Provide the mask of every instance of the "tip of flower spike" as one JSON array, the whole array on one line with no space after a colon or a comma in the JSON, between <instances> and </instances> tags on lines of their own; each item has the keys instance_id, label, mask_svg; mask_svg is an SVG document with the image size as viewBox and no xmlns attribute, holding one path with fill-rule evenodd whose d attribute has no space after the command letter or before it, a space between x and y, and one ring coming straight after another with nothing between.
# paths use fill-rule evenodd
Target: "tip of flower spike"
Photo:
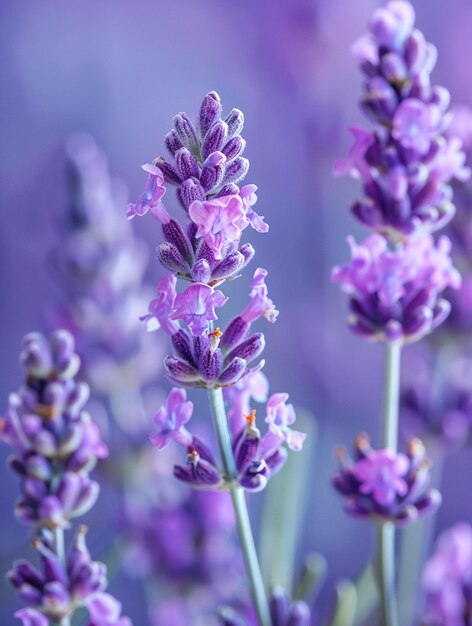
<instances>
[{"instance_id":1,"label":"tip of flower spike","mask_svg":"<svg viewBox=\"0 0 472 626\"><path fill-rule=\"evenodd\" d=\"M249 415L244 415L244 418L249 426L254 426L256 421L256 409L253 409Z\"/></svg>"}]
</instances>

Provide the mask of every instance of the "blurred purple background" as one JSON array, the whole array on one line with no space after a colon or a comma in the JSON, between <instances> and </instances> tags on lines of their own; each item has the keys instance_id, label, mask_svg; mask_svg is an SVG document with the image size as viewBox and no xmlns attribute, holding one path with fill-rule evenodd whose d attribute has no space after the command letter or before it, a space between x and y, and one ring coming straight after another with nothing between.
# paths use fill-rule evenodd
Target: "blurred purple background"
<instances>
[{"instance_id":1,"label":"blurred purple background","mask_svg":"<svg viewBox=\"0 0 472 626\"><path fill-rule=\"evenodd\" d=\"M0 4L1 170L0 258L1 398L19 385L18 347L25 331L44 328L45 308L60 296L46 264L47 253L56 242L54 223L67 201L62 146L69 135L78 130L89 131L109 157L110 169L128 184L131 198L141 191L145 178L139 166L163 152L163 135L170 129L173 115L182 109L193 115L206 91L218 90L226 111L238 106L246 115L245 135L251 168L247 181L259 185L258 209L272 227L268 236L251 236L257 247L256 265L268 268L271 294L281 312L277 325L266 329L266 371L273 390L288 390L292 401L315 414L321 430L309 481L311 495L303 545L324 554L329 560L328 599L333 580L355 574L369 555L371 535L369 525L347 519L329 485L335 444L349 445L359 431L369 431L375 440L382 393L382 349L365 343L345 329L346 300L330 282L331 265L347 259L346 234L361 234L347 208L358 192L355 182L331 177L332 162L347 151L351 140L346 127L362 120L357 105L361 78L349 53L350 43L363 32L375 2L368 0L249 0L151 1L100 0L23 2L5 0ZM418 25L439 48L439 61L434 78L451 90L453 101L472 105L469 57L472 53L472 5L469 0L422 0L415 2ZM5 465L6 452L1 449L2 511L0 516L1 578L23 546L27 530L14 523L12 509L17 487ZM472 519L472 499L465 498L456 477L472 470L472 456L468 450L453 455L446 467L444 501L438 521L441 528L459 519ZM139 600L132 585L120 585L119 577L111 589L122 599L131 618L140 616ZM18 602L3 583L0 592L0 624L13 624L12 611ZM133 225L153 250L159 238L159 231L149 218ZM104 497L87 523L104 522L114 516ZM236 308L247 293L239 284L229 290ZM156 260L150 266L149 277L154 281L161 271Z\"/></svg>"}]
</instances>

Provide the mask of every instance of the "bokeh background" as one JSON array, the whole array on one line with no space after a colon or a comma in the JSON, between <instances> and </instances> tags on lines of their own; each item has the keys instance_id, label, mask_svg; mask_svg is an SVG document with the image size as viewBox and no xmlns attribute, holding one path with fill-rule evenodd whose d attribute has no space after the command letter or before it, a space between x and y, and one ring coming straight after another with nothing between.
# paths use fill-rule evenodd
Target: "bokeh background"
<instances>
[{"instance_id":1,"label":"bokeh background","mask_svg":"<svg viewBox=\"0 0 472 626\"><path fill-rule=\"evenodd\" d=\"M0 395L3 399L20 384L19 345L24 332L45 328L45 310L61 296L46 260L59 239L55 225L67 203L63 144L78 129L92 134L109 159L111 170L126 182L132 199L141 191L145 179L139 165L163 152L162 140L175 113L183 109L193 116L205 92L218 90L226 111L236 106L245 112L246 155L252 163L247 181L259 185L259 210L271 225L268 236L250 236L257 249L257 264L269 269L271 294L281 312L277 325L266 329L266 371L273 390L288 390L294 403L315 415L319 426L318 444L306 480L309 498L301 550L317 550L328 559L329 571L322 602L329 607L334 580L356 574L371 552L370 526L345 518L337 497L330 490L329 477L334 465L332 450L339 443L349 444L360 430L377 436L382 390L382 350L351 335L345 327L346 300L330 282L330 267L347 258L345 235L362 233L348 212L349 203L359 191L355 181L331 177L332 164L351 145L347 126L362 121L357 106L361 77L349 52L350 44L363 30L376 3L371 0L173 0L127 0L1 1L0 6L0 149L1 153L0 222ZM472 105L472 85L469 60L472 54L472 5L469 0L416 0L418 25L440 49L435 81L448 87L454 101ZM472 520L472 502L458 476L467 476L472 468L471 452L464 449L448 459L444 479L444 503L437 520L440 529L460 519ZM6 451L1 448L0 577L8 570L12 559L23 551L28 530L13 521L12 508L18 486L5 466ZM111 588L138 624L144 623L140 597L135 588L118 575ZM162 272L153 254L160 233L150 219L133 225L151 250L148 278L153 282ZM113 515L105 491L94 517L95 546L99 548ZM19 604L2 582L0 624L13 624L12 611ZM245 297L245 288L232 289L235 311ZM259 495L249 498L257 514Z\"/></svg>"}]
</instances>

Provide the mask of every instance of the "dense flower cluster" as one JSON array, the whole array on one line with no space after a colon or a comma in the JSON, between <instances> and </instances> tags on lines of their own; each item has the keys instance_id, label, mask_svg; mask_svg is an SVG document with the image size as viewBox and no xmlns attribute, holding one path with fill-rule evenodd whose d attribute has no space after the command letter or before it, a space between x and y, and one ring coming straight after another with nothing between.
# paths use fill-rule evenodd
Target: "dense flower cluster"
<instances>
[{"instance_id":1,"label":"dense flower cluster","mask_svg":"<svg viewBox=\"0 0 472 626\"><path fill-rule=\"evenodd\" d=\"M25 337L20 358L25 370L25 384L18 392L10 395L6 416L0 420L0 439L14 450L10 466L21 477L21 496L17 502L15 512L20 520L33 524L37 534L33 543L40 556L41 572L25 561L18 561L9 575L10 580L28 607L16 613L25 626L48 626L49 620L57 622L70 617L79 606L87 607L89 614L88 626L132 626L128 618L121 617L121 606L115 599L103 592L106 587L106 570L104 564L92 562L85 544L85 528L80 529L73 546L65 558L63 544L63 529L70 526L70 520L87 512L97 500L99 486L88 476L98 459L107 456L109 450L101 440L99 430L83 407L89 394L87 385L74 380L80 365L72 337L66 330L55 331L48 342L40 333L31 333Z\"/></svg>"},{"instance_id":2,"label":"dense flower cluster","mask_svg":"<svg viewBox=\"0 0 472 626\"><path fill-rule=\"evenodd\" d=\"M362 244L357 244L351 236L348 240L351 249L352 259L349 265L333 268L333 281L341 283L342 289L351 295L349 326L356 332L368 338L407 342L415 341L436 328L447 316L450 310L450 303L439 296L446 287L458 288L462 281L449 256L450 242L446 237L441 237L437 243L428 235L408 241L400 247L390 249L385 238L377 234L371 234Z\"/></svg>"},{"instance_id":3,"label":"dense flower cluster","mask_svg":"<svg viewBox=\"0 0 472 626\"><path fill-rule=\"evenodd\" d=\"M0 422L0 440L10 445L14 452L10 462L12 469L21 478L21 497L17 502L15 511L18 518L28 523L46 527L66 527L71 518L82 515L92 507L98 495L98 484L90 479L89 474L98 459L107 456L107 448L101 440L98 429L84 409L89 393L87 385L74 379L79 367L80 361L74 351L74 341L66 331L56 331L49 342L37 332L26 336L21 354L21 360L26 372L26 383L17 393L10 394L7 412Z\"/></svg>"},{"instance_id":4,"label":"dense flower cluster","mask_svg":"<svg viewBox=\"0 0 472 626\"><path fill-rule=\"evenodd\" d=\"M131 395L156 376L160 361L155 357L161 350L158 337L147 337L137 317L148 301L150 289L144 285L144 274L148 256L144 242L135 237L132 228L121 216L121 208L126 201L126 190L123 183L110 176L105 155L99 149L91 137L81 134L70 138L66 149L69 202L67 210L62 212L58 227L60 242L52 251L51 260L66 300L54 309L52 316L53 327L68 328L75 337L93 394L106 400L112 395ZM137 408L130 407L128 402L126 416L115 413L114 417L122 427L131 430L141 423L137 416L129 414Z\"/></svg>"},{"instance_id":5,"label":"dense flower cluster","mask_svg":"<svg viewBox=\"0 0 472 626\"><path fill-rule=\"evenodd\" d=\"M254 256L254 248L249 244L239 245L243 230L250 225L259 232L267 232L268 226L253 208L257 200L255 185L246 185L240 189L236 184L243 179L249 169L249 161L240 156L245 147L245 142L240 136L245 119L241 111L233 109L224 121L221 117L222 109L219 97L214 91L206 95L201 106L196 127L185 113L181 113L174 118L175 128L166 137L166 146L173 159L173 164L160 157L143 167L149 175L145 190L134 204L129 204L128 217L142 216L149 211L161 222L165 241L158 248L158 255L163 265L178 276L193 282L215 285L223 280L236 277ZM164 182L177 186L177 195L190 220L186 229L166 211L161 199L166 192Z\"/></svg>"},{"instance_id":6,"label":"dense flower cluster","mask_svg":"<svg viewBox=\"0 0 472 626\"><path fill-rule=\"evenodd\" d=\"M446 88L431 85L430 75L437 59L437 50L414 25L415 14L411 3L401 0L392 0L373 13L368 33L356 42L353 49L365 77L364 92L361 102L362 109L375 124L373 132L358 128L353 129L355 142L348 158L338 162L337 173L349 172L363 181L364 198L353 205L352 212L364 225L383 233L394 240L400 240L424 228L432 231L443 227L454 215L450 182L452 177L464 180L469 176L469 170L464 166L465 156L459 139L445 135L452 118L448 109L450 97Z\"/></svg>"},{"instance_id":7,"label":"dense flower cluster","mask_svg":"<svg viewBox=\"0 0 472 626\"><path fill-rule=\"evenodd\" d=\"M334 488L343 496L346 511L355 517L394 522L398 526L408 525L417 519L436 510L442 500L438 490L428 489L429 477L429 463L426 457L424 447L419 440L411 440L406 454L394 452L388 449L375 450L371 447L367 436L362 435L357 438L354 448L353 463L346 463L344 450L339 451L340 468L332 480Z\"/></svg>"},{"instance_id":8,"label":"dense flower cluster","mask_svg":"<svg viewBox=\"0 0 472 626\"><path fill-rule=\"evenodd\" d=\"M287 404L288 394L273 394L266 402L266 422L268 426L267 432L262 436L256 425L256 410L248 410L248 414L240 413L237 419L231 420L232 447L238 476L231 478L247 490L256 491L264 488L270 476L279 470L285 462L287 454L284 443L292 450L301 450L305 435L291 428L295 420L295 413L292 405ZM166 405L159 410L154 419L155 423L159 428L158 432L150 437L151 441L159 450L165 447L172 439L185 448L187 453L187 462L185 466L178 465L174 467L175 476L182 481L198 487L222 489L229 479L219 467L211 449L199 438L191 434L185 426L193 413L193 404L186 400L185 390L174 388L169 394ZM239 388L233 387L228 397L239 406L246 405L246 390L251 384L251 379L258 376L258 372L247 374Z\"/></svg>"},{"instance_id":9,"label":"dense flower cluster","mask_svg":"<svg viewBox=\"0 0 472 626\"><path fill-rule=\"evenodd\" d=\"M15 616L22 620L24 626L49 626L50 620L54 623L61 623L62 618L72 616L77 608L86 607L90 616L86 626L131 626L130 619L121 616L121 604L105 591L107 585L106 566L102 563L92 561L85 542L85 528L81 527L78 532L73 545L67 555L66 563L62 564L55 551L53 536L50 530L45 530L34 540L34 546L40 556L40 569L33 568L28 561L22 560L15 563L13 568L8 574L9 581L18 591L20 597L28 607L17 612Z\"/></svg>"},{"instance_id":10,"label":"dense flower cluster","mask_svg":"<svg viewBox=\"0 0 472 626\"><path fill-rule=\"evenodd\" d=\"M423 589L426 594L426 605L423 620L424 626L461 626L470 622L472 611L472 527L466 523L459 523L440 535L435 551L426 564L423 571Z\"/></svg>"}]
</instances>

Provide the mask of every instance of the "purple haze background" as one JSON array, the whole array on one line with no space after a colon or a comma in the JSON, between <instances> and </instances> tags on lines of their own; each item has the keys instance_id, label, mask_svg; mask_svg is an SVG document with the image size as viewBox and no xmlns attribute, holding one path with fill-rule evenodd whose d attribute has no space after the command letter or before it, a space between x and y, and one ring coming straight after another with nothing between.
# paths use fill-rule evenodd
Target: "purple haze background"
<instances>
[{"instance_id":1,"label":"purple haze background","mask_svg":"<svg viewBox=\"0 0 472 626\"><path fill-rule=\"evenodd\" d=\"M302 545L322 553L329 559L329 578L324 594L330 598L333 580L356 573L371 551L370 526L347 518L328 483L334 464L331 451L338 442L349 445L358 432L367 430L375 441L382 394L382 350L350 334L345 325L346 300L330 282L331 265L347 260L346 234L362 232L347 210L359 187L350 180L331 177L332 164L351 145L347 126L362 121L357 105L361 77L349 52L350 43L365 30L367 19L377 3L367 0L250 0L148 1L100 0L24 2L6 0L0 4L1 98L0 261L1 395L5 406L7 394L19 385L21 375L17 354L23 333L44 327L44 309L61 296L45 260L56 239L55 221L66 203L62 143L76 130L89 131L109 157L111 171L127 182L132 199L141 191L145 178L139 166L163 151L162 137L170 128L173 115L183 109L193 116L204 94L213 89L220 93L226 112L234 106L244 110L251 171L246 181L259 185L258 209L272 227L268 236L257 236L257 256L252 267L267 267L271 294L281 312L277 325L267 329L266 368L273 390L286 389L295 405L303 406L316 415L321 432L308 482L312 491ZM420 0L415 3L418 25L440 49L435 81L450 88L453 101L472 105L472 87L468 60L472 52L472 6L468 0ZM465 497L458 477L472 470L470 450L456 453L447 463L438 528L472 517L472 499ZM6 451L1 448L2 504L0 523L2 579L13 557L29 551L24 541L28 531L14 522L11 511L18 486L5 466ZM88 522L94 529L96 550L106 543L104 528L117 494L104 494ZM137 588L118 578L111 586L131 617L141 617ZM0 624L13 624L12 609L19 604L3 583L0 592ZM134 225L153 250L160 234L149 218ZM246 300L245 289L231 288L235 309ZM149 277L154 281L161 272L156 259L150 266ZM257 507L260 496L249 498Z\"/></svg>"}]
</instances>

